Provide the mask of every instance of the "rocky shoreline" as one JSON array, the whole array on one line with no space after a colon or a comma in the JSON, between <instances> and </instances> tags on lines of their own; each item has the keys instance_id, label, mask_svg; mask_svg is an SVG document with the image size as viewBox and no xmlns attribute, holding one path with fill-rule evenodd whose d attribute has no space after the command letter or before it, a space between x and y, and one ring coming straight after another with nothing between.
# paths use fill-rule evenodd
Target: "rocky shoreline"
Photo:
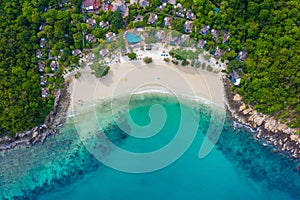
<instances>
[{"instance_id":1,"label":"rocky shoreline","mask_svg":"<svg viewBox=\"0 0 300 200\"><path fill-rule=\"evenodd\" d=\"M70 102L70 95L68 91L69 82L66 81L63 89L58 90L53 107L53 109L46 118L44 124L33 128L29 130L24 133L17 133L15 137L11 137L5 136L0 139L0 151L3 151L11 149L21 145L25 145L30 146L35 144L39 142L44 143L47 137L53 135L57 134L59 131L59 127L62 126L65 121L67 112Z\"/></svg>"},{"instance_id":2,"label":"rocky shoreline","mask_svg":"<svg viewBox=\"0 0 300 200\"><path fill-rule=\"evenodd\" d=\"M222 76L224 84L225 92L227 101L226 104L228 112L233 120L239 124L244 125L254 130L253 134L255 139L259 141L266 146L272 146L275 152L281 152L286 153L292 158L297 160L300 159L300 135L295 134L298 129L289 128L284 124L280 123L271 116L260 113L256 111L251 107L246 105L242 100L242 97L238 94L231 92L231 83L228 77L224 73Z\"/></svg>"}]
</instances>

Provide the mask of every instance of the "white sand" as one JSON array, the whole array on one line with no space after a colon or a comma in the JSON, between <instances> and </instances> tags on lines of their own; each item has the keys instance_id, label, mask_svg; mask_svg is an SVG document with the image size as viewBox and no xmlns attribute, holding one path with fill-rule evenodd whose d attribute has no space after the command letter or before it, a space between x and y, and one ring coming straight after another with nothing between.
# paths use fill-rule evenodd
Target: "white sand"
<instances>
[{"instance_id":1,"label":"white sand","mask_svg":"<svg viewBox=\"0 0 300 200\"><path fill-rule=\"evenodd\" d=\"M224 93L223 84L219 74L216 74L188 67L177 66L163 61L161 57L157 58L150 64L146 64L142 61L135 61L111 65L109 74L105 77L100 79L95 77L91 72L90 68L86 67L81 70L81 78L73 80L70 89L72 90L70 110L77 110L84 107L84 105L88 105L100 100L129 94L139 91L146 91L152 88L166 88L175 94L182 95L187 95L192 98L200 98L205 99L224 108Z\"/></svg>"}]
</instances>

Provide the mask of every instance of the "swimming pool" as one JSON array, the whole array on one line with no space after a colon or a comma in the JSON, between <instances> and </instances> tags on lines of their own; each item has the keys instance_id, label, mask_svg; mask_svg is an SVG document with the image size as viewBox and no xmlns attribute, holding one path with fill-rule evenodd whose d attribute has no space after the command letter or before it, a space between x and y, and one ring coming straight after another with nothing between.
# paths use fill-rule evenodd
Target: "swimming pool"
<instances>
[{"instance_id":1,"label":"swimming pool","mask_svg":"<svg viewBox=\"0 0 300 200\"><path fill-rule=\"evenodd\" d=\"M128 33L126 36L126 40L127 40L129 44L135 44L141 42L142 38L141 39L141 35L136 36L134 33Z\"/></svg>"}]
</instances>

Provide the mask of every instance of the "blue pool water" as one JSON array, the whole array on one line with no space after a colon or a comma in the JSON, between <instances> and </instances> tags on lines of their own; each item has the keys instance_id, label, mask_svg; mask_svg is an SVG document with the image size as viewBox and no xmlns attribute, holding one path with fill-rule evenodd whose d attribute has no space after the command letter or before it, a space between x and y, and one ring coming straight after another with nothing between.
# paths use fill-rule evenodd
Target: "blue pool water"
<instances>
[{"instance_id":1,"label":"blue pool water","mask_svg":"<svg viewBox=\"0 0 300 200\"><path fill-rule=\"evenodd\" d=\"M126 38L129 44L133 44L141 42L142 38L141 39L141 35L136 36L134 33L128 33L126 36Z\"/></svg>"},{"instance_id":2,"label":"blue pool water","mask_svg":"<svg viewBox=\"0 0 300 200\"><path fill-rule=\"evenodd\" d=\"M60 134L54 137L48 138L44 145L37 145L29 149L15 149L0 156L0 199L40 199L44 200L57 199L147 199L257 199L299 199L300 193L300 174L295 169L298 163L287 158L283 155L273 153L271 148L265 147L252 139L251 133L241 129L233 129L231 120L227 119L221 136L217 144L209 155L202 159L198 159L198 153L210 121L210 111L207 107L193 104L185 104L183 109L190 109L200 116L199 125L196 137L188 150L175 162L164 168L153 172L136 174L121 172L103 165L97 160L85 149L83 141L79 139L78 132L82 132L73 120L69 119L62 129ZM150 123L151 119L148 113L151 105L159 103L165 110L168 117L164 126L158 134L150 138L141 139L130 136L124 137L124 133L114 122L104 131L114 143L123 149L133 152L147 152L162 148L173 140L178 128L181 119L179 103L175 100L156 95L145 95L142 101L132 99L134 106L130 107L129 115L122 114L121 121L129 122L126 116L131 116L135 123L144 126ZM103 115L108 111L100 108L95 111L100 125L103 126L111 120L109 115ZM78 116L83 124L85 116ZM96 114L92 111L86 115Z\"/></svg>"}]
</instances>

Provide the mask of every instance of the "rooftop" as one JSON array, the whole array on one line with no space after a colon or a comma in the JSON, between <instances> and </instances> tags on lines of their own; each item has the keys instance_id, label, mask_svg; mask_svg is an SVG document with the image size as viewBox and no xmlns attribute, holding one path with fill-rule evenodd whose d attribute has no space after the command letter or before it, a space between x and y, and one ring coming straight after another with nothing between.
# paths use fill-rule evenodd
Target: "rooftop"
<instances>
[{"instance_id":1,"label":"rooftop","mask_svg":"<svg viewBox=\"0 0 300 200\"><path fill-rule=\"evenodd\" d=\"M191 21L186 21L184 25L184 31L187 33L191 33L192 32L193 24Z\"/></svg>"},{"instance_id":2,"label":"rooftop","mask_svg":"<svg viewBox=\"0 0 300 200\"><path fill-rule=\"evenodd\" d=\"M109 26L109 22L108 21L104 22L106 21L101 21L99 24L100 28L105 29L103 28L108 28Z\"/></svg>"},{"instance_id":3,"label":"rooftop","mask_svg":"<svg viewBox=\"0 0 300 200\"><path fill-rule=\"evenodd\" d=\"M90 18L86 20L86 23L92 26L94 26L96 24L96 20L92 18Z\"/></svg>"},{"instance_id":4,"label":"rooftop","mask_svg":"<svg viewBox=\"0 0 300 200\"><path fill-rule=\"evenodd\" d=\"M222 37L222 43L227 43L230 36L230 34L226 32L225 32Z\"/></svg>"},{"instance_id":5,"label":"rooftop","mask_svg":"<svg viewBox=\"0 0 300 200\"><path fill-rule=\"evenodd\" d=\"M86 34L86 40L90 42L96 42L97 40L92 34L88 34L87 36Z\"/></svg>"},{"instance_id":6,"label":"rooftop","mask_svg":"<svg viewBox=\"0 0 300 200\"><path fill-rule=\"evenodd\" d=\"M200 32L202 35L209 34L210 26L204 25L203 26L200 31Z\"/></svg>"},{"instance_id":7,"label":"rooftop","mask_svg":"<svg viewBox=\"0 0 300 200\"><path fill-rule=\"evenodd\" d=\"M244 51L239 52L238 57L239 60L243 61L247 59L248 58L248 54L247 51L244 50Z\"/></svg>"},{"instance_id":8,"label":"rooftop","mask_svg":"<svg viewBox=\"0 0 300 200\"><path fill-rule=\"evenodd\" d=\"M164 26L166 26L170 28L171 28L173 19L170 17L165 17L164 20Z\"/></svg>"},{"instance_id":9,"label":"rooftop","mask_svg":"<svg viewBox=\"0 0 300 200\"><path fill-rule=\"evenodd\" d=\"M157 34L157 40L161 41L165 40L166 35L165 31L158 31Z\"/></svg>"},{"instance_id":10,"label":"rooftop","mask_svg":"<svg viewBox=\"0 0 300 200\"><path fill-rule=\"evenodd\" d=\"M140 6L144 8L144 7L149 6L149 1L147 0L140 0Z\"/></svg>"},{"instance_id":11,"label":"rooftop","mask_svg":"<svg viewBox=\"0 0 300 200\"><path fill-rule=\"evenodd\" d=\"M150 15L148 19L148 24L154 24L156 21L158 17L156 14L152 13L150 13Z\"/></svg>"},{"instance_id":12,"label":"rooftop","mask_svg":"<svg viewBox=\"0 0 300 200\"><path fill-rule=\"evenodd\" d=\"M206 41L202 39L200 40L199 41L197 45L197 48L202 48L203 49L205 47L206 43Z\"/></svg>"},{"instance_id":13,"label":"rooftop","mask_svg":"<svg viewBox=\"0 0 300 200\"><path fill-rule=\"evenodd\" d=\"M219 58L222 57L223 53L224 55L224 50L223 50L218 47L215 49L215 52L213 54L215 58Z\"/></svg>"},{"instance_id":14,"label":"rooftop","mask_svg":"<svg viewBox=\"0 0 300 200\"><path fill-rule=\"evenodd\" d=\"M190 10L189 9L186 13L186 15L187 19L192 20L196 19L196 15Z\"/></svg>"},{"instance_id":15,"label":"rooftop","mask_svg":"<svg viewBox=\"0 0 300 200\"><path fill-rule=\"evenodd\" d=\"M72 51L72 55L76 56L80 56L82 52L80 51L82 50L76 49Z\"/></svg>"},{"instance_id":16,"label":"rooftop","mask_svg":"<svg viewBox=\"0 0 300 200\"><path fill-rule=\"evenodd\" d=\"M39 70L39 72L43 72L45 68L45 62L43 61L38 64Z\"/></svg>"},{"instance_id":17,"label":"rooftop","mask_svg":"<svg viewBox=\"0 0 300 200\"><path fill-rule=\"evenodd\" d=\"M99 50L101 51L99 52L102 57L106 57L109 53L110 52L106 49L101 49L103 50Z\"/></svg>"},{"instance_id":18,"label":"rooftop","mask_svg":"<svg viewBox=\"0 0 300 200\"><path fill-rule=\"evenodd\" d=\"M219 31L215 29L213 29L212 28L211 33L215 42L218 43Z\"/></svg>"}]
</instances>

